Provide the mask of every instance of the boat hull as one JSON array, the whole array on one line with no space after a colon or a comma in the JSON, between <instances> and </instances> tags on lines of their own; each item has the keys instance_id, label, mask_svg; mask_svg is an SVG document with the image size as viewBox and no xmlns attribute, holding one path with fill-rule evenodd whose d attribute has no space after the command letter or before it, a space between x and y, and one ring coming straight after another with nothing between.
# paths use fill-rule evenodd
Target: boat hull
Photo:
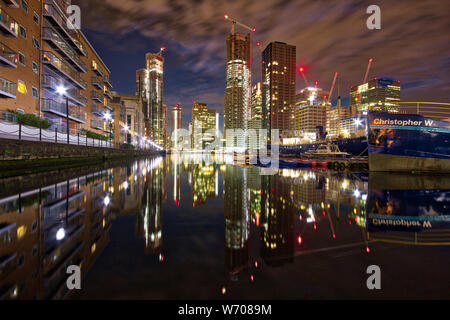
<instances>
[{"instance_id":1,"label":"boat hull","mask_svg":"<svg viewBox=\"0 0 450 320\"><path fill-rule=\"evenodd\" d=\"M368 138L369 150L369 171L385 171L450 172L450 123L417 115L399 114L393 114L382 112L369 112L369 134Z\"/></svg>"}]
</instances>

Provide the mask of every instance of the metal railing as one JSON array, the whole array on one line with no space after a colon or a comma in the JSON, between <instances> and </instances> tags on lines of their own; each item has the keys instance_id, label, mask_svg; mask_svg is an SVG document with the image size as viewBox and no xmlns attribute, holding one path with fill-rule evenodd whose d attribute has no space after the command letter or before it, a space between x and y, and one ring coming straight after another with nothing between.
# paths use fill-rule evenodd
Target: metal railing
<instances>
[{"instance_id":1,"label":"metal railing","mask_svg":"<svg viewBox=\"0 0 450 320\"><path fill-rule=\"evenodd\" d=\"M103 108L94 103L92 105L92 113L96 114L100 116L103 116L103 114L105 111Z\"/></svg>"},{"instance_id":2,"label":"metal railing","mask_svg":"<svg viewBox=\"0 0 450 320\"><path fill-rule=\"evenodd\" d=\"M87 54L86 50L79 40L79 35L75 28L67 18L67 17L62 14L62 10L60 10L57 4L52 0L45 0L44 7L44 14L53 18L61 29L64 31L68 39L75 45L75 49L79 50L82 54L86 56ZM72 27L70 29L68 25Z\"/></svg>"},{"instance_id":3,"label":"metal railing","mask_svg":"<svg viewBox=\"0 0 450 320\"><path fill-rule=\"evenodd\" d=\"M75 51L67 42L67 41L62 38L52 27L47 26L43 28L43 38L49 39L55 43L61 48L65 55L69 57L74 63L74 66L83 72L87 72L87 67L85 63L81 60L79 55Z\"/></svg>"},{"instance_id":4,"label":"metal railing","mask_svg":"<svg viewBox=\"0 0 450 320\"><path fill-rule=\"evenodd\" d=\"M103 98L97 91L93 90L92 89L92 93L91 98L98 101L98 102L103 103Z\"/></svg>"},{"instance_id":5,"label":"metal railing","mask_svg":"<svg viewBox=\"0 0 450 320\"><path fill-rule=\"evenodd\" d=\"M112 88L113 87L111 82L109 78L109 76L104 76L104 82L110 86Z\"/></svg>"},{"instance_id":6,"label":"metal railing","mask_svg":"<svg viewBox=\"0 0 450 320\"><path fill-rule=\"evenodd\" d=\"M4 25L9 31L10 33L15 35L17 38L19 30L19 25L15 19L11 17L8 13L4 11L4 9L0 7L0 23Z\"/></svg>"},{"instance_id":7,"label":"metal railing","mask_svg":"<svg viewBox=\"0 0 450 320\"><path fill-rule=\"evenodd\" d=\"M100 81L97 76L94 75L92 78L92 85L98 87L96 88L102 89L103 87L102 83Z\"/></svg>"},{"instance_id":8,"label":"metal railing","mask_svg":"<svg viewBox=\"0 0 450 320\"><path fill-rule=\"evenodd\" d=\"M63 117L67 116L66 106L64 103L60 103L50 99L44 99L46 98L42 99L41 110L45 112L53 112L60 115L65 116ZM75 121L79 120L81 122L85 123L85 117L81 114L80 113L73 110L69 107L69 118L71 118L75 120Z\"/></svg>"},{"instance_id":9,"label":"metal railing","mask_svg":"<svg viewBox=\"0 0 450 320\"><path fill-rule=\"evenodd\" d=\"M15 97L16 95L16 87L17 87L16 83L10 81L1 77L0 78L0 92L2 92Z\"/></svg>"},{"instance_id":10,"label":"metal railing","mask_svg":"<svg viewBox=\"0 0 450 320\"><path fill-rule=\"evenodd\" d=\"M100 66L96 65L97 66L92 65L92 70L96 72L98 75L103 77L103 71Z\"/></svg>"},{"instance_id":11,"label":"metal railing","mask_svg":"<svg viewBox=\"0 0 450 320\"><path fill-rule=\"evenodd\" d=\"M15 66L17 64L18 60L18 53L11 49L7 46L1 42L0 43L0 57L4 58L5 59Z\"/></svg>"},{"instance_id":12,"label":"metal railing","mask_svg":"<svg viewBox=\"0 0 450 320\"><path fill-rule=\"evenodd\" d=\"M401 105L398 108L400 113L415 114L419 114L423 116L427 117L450 120L450 103L428 102L397 102Z\"/></svg>"},{"instance_id":13,"label":"metal railing","mask_svg":"<svg viewBox=\"0 0 450 320\"><path fill-rule=\"evenodd\" d=\"M21 140L41 142L50 142L64 144L99 147L120 149L119 143L116 143L111 139L107 141L88 137L84 129L69 129L69 139L67 139L67 127L58 124L54 124L48 129L33 127L17 123L17 116L11 112L0 111L0 138L17 140ZM142 146L136 145L139 150L152 150L161 151L161 150L152 146L151 141Z\"/></svg>"},{"instance_id":14,"label":"metal railing","mask_svg":"<svg viewBox=\"0 0 450 320\"><path fill-rule=\"evenodd\" d=\"M44 74L43 76L42 74L42 80L41 85L44 87L50 88L54 90L53 94L54 93L56 93L56 88L61 85L65 87L68 87L61 80L51 75ZM76 89L72 89L66 92L68 93L64 96L66 96L73 101L79 105L86 106L88 100L86 97L79 93L80 92Z\"/></svg>"},{"instance_id":15,"label":"metal railing","mask_svg":"<svg viewBox=\"0 0 450 320\"><path fill-rule=\"evenodd\" d=\"M87 88L87 82L82 79L79 74L76 70L54 54L50 52L46 51L42 51L42 60L45 62L50 62L53 66L61 71L71 80L78 86L84 87L83 88L83 89Z\"/></svg>"}]
</instances>

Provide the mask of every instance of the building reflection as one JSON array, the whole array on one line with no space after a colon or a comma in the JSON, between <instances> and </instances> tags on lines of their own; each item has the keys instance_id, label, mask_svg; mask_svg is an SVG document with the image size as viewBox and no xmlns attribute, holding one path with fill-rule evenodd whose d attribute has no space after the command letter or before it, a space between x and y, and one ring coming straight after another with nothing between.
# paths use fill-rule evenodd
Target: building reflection
<instances>
[{"instance_id":1,"label":"building reflection","mask_svg":"<svg viewBox=\"0 0 450 320\"><path fill-rule=\"evenodd\" d=\"M111 170L107 170L65 181L8 197L0 200L0 298L5 299L56 299L63 298L67 293L66 279L67 275L66 270L69 265L78 265L83 275L94 262L107 243L110 224L109 208L105 203L105 199L109 199L107 188Z\"/></svg>"},{"instance_id":2,"label":"building reflection","mask_svg":"<svg viewBox=\"0 0 450 320\"><path fill-rule=\"evenodd\" d=\"M293 201L292 182L279 176L262 176L263 195L265 196L262 207L262 213L261 221L262 227L261 250L261 256L266 263L271 266L278 266L293 262L295 237L294 234L294 217L296 209Z\"/></svg>"},{"instance_id":3,"label":"building reflection","mask_svg":"<svg viewBox=\"0 0 450 320\"><path fill-rule=\"evenodd\" d=\"M229 277L233 281L238 280L238 275L249 267L249 244L250 220L248 204L247 173L245 169L237 166L227 166L224 173L223 184L223 203L225 222L225 262Z\"/></svg>"},{"instance_id":4,"label":"building reflection","mask_svg":"<svg viewBox=\"0 0 450 320\"><path fill-rule=\"evenodd\" d=\"M165 198L165 166L162 158L156 158L151 160L146 160L143 172L143 190L140 210L136 218L136 236L145 240L145 254L161 254L162 248L162 205Z\"/></svg>"},{"instance_id":5,"label":"building reflection","mask_svg":"<svg viewBox=\"0 0 450 320\"><path fill-rule=\"evenodd\" d=\"M278 175L262 176L259 168L245 168L228 164L216 164L213 157L206 158L202 155L177 156L149 159L126 163L120 167L96 172L16 194L2 190L0 201L0 298L5 299L58 299L68 296L66 268L70 265L79 265L84 276L96 261L109 240L109 233L114 219L124 215L135 216L135 237L145 242L144 254L156 255L163 262L163 214L167 196L173 200L166 204L178 210L191 194L194 204L193 212L206 208L206 203L214 198L222 198L223 203L216 207L219 213L223 208L225 233L224 242L226 279L234 282L250 276L252 282L256 276L254 270L260 261L267 267L279 267L293 262L299 252L318 249L344 242L351 234L353 242L365 241L368 253L371 240L410 244L450 245L449 227L450 185L445 176L407 176L390 174L390 180L379 174L340 173L325 171L279 169ZM416 221L415 226L409 225L404 221ZM221 182L223 192L219 192Z\"/></svg>"}]
</instances>

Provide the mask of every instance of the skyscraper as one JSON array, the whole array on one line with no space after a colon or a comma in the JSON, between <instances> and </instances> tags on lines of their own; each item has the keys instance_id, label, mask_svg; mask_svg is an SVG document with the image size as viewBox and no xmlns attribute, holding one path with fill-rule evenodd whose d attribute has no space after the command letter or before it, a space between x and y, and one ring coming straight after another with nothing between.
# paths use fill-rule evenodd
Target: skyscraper
<instances>
[{"instance_id":1,"label":"skyscraper","mask_svg":"<svg viewBox=\"0 0 450 320\"><path fill-rule=\"evenodd\" d=\"M136 93L141 99L145 122L145 136L161 146L165 146L164 125L163 98L163 71L164 59L161 52L157 54L147 53L146 56L146 67L136 71Z\"/></svg>"},{"instance_id":2,"label":"skyscraper","mask_svg":"<svg viewBox=\"0 0 450 320\"><path fill-rule=\"evenodd\" d=\"M400 91L400 81L395 81L388 79L380 79L374 78L366 83L358 86L352 86L350 90L350 108L351 116L361 116L367 114L368 109L369 110L385 111L399 113Z\"/></svg>"},{"instance_id":3,"label":"skyscraper","mask_svg":"<svg viewBox=\"0 0 450 320\"><path fill-rule=\"evenodd\" d=\"M296 81L296 47L282 42L272 42L264 50L262 56L262 76L264 84L263 97L263 108L268 110L269 118L269 129L279 129L281 135L286 136L292 135L294 120Z\"/></svg>"},{"instance_id":4,"label":"skyscraper","mask_svg":"<svg viewBox=\"0 0 450 320\"><path fill-rule=\"evenodd\" d=\"M172 148L177 151L179 147L178 142L178 132L182 127L182 108L180 104L175 105L177 106L172 107L172 125L173 129L172 142Z\"/></svg>"},{"instance_id":5,"label":"skyscraper","mask_svg":"<svg viewBox=\"0 0 450 320\"><path fill-rule=\"evenodd\" d=\"M245 135L239 134L233 137L227 137L227 129L240 129L246 132L250 113L251 93L251 61L252 57L251 42L251 34L234 33L227 36L227 59L226 82L226 86L224 104L224 136L226 139L226 148L245 148Z\"/></svg>"},{"instance_id":6,"label":"skyscraper","mask_svg":"<svg viewBox=\"0 0 450 320\"><path fill-rule=\"evenodd\" d=\"M251 103L250 116L248 123L248 129L254 130L256 136L249 136L249 149L260 149L261 145L264 141L261 141L260 136L260 129L263 129L263 118L264 116L262 108L262 95L261 84L259 81L252 89Z\"/></svg>"},{"instance_id":7,"label":"skyscraper","mask_svg":"<svg viewBox=\"0 0 450 320\"><path fill-rule=\"evenodd\" d=\"M192 111L192 125L193 129L192 136L192 145L193 149L197 150L201 150L205 147L205 143L212 142L214 139L214 137L206 131L216 130L216 121L217 119L215 110L208 108L207 104L194 101Z\"/></svg>"}]
</instances>

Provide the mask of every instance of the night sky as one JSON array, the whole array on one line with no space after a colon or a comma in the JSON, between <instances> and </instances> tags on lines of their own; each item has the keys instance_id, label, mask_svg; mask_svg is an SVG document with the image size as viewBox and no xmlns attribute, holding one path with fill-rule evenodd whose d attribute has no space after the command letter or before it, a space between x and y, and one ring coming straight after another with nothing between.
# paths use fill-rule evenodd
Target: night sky
<instances>
[{"instance_id":1,"label":"night sky","mask_svg":"<svg viewBox=\"0 0 450 320\"><path fill-rule=\"evenodd\" d=\"M310 83L318 79L320 87L329 90L335 70L340 73L341 96L348 97L350 86L362 83L369 56L375 58L369 77L387 77L402 82L401 101L426 101L449 102L450 92L449 78L450 68L450 2L443 0L430 0L424 1L402 0L368 1L346 0L333 1L301 0L227 1L217 0L72 0L73 4L80 5L82 12L82 29L111 71L111 78L116 92L131 94L135 93L135 70L144 67L146 52L159 52L160 47L165 46L164 103L170 106L182 102L184 126L190 121L193 100L205 102L223 114L223 100L225 88L226 39L232 24L223 19L224 12L246 24L258 28L253 35L254 42L260 41L263 49L269 42L280 41L297 46L297 65L305 65ZM381 7L381 30L368 30L366 26L366 9L371 3ZM254 45L253 83L261 80L260 50ZM297 79L297 89L301 89L305 84L299 75Z\"/></svg>"}]
</instances>

